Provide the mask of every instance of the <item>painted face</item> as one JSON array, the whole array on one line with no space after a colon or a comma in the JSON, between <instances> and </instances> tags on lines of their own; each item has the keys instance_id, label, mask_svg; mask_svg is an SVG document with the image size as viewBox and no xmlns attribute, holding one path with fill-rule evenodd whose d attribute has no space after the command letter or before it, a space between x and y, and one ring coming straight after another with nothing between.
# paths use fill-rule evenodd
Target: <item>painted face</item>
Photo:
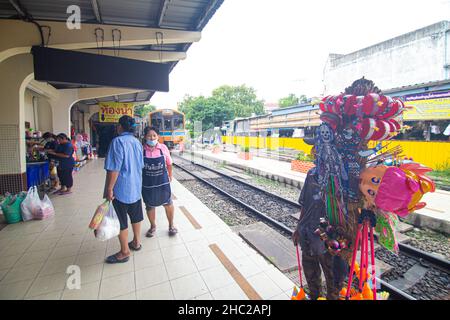
<instances>
[{"instance_id":1,"label":"painted face","mask_svg":"<svg viewBox=\"0 0 450 320\"><path fill-rule=\"evenodd\" d=\"M323 142L328 143L332 141L332 133L330 129L327 125L323 124L322 124L319 129L320 136L323 141Z\"/></svg>"},{"instance_id":2,"label":"painted face","mask_svg":"<svg viewBox=\"0 0 450 320\"><path fill-rule=\"evenodd\" d=\"M377 194L379 186L384 175L388 167L381 165L379 166L371 167L367 168L361 172L360 177L360 190L363 194L369 204L375 205L375 198Z\"/></svg>"}]
</instances>

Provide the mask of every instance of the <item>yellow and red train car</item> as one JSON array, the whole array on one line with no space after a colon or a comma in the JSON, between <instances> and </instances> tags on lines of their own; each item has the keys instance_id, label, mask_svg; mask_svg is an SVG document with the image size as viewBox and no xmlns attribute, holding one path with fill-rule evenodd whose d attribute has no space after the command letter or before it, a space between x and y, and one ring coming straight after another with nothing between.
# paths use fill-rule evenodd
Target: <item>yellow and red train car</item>
<instances>
[{"instance_id":1,"label":"yellow and red train car","mask_svg":"<svg viewBox=\"0 0 450 320\"><path fill-rule=\"evenodd\" d=\"M160 133L160 143L163 143L167 145L169 149L172 149L178 145L186 139L185 126L185 117L184 113L175 110L169 109L159 109L149 113L149 124L154 127L158 129Z\"/></svg>"}]
</instances>

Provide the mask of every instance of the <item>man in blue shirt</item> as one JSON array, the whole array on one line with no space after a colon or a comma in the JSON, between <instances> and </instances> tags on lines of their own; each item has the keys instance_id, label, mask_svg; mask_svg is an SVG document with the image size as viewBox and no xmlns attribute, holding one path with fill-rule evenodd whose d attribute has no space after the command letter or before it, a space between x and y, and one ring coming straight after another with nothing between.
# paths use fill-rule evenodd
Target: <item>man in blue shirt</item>
<instances>
[{"instance_id":1,"label":"man in blue shirt","mask_svg":"<svg viewBox=\"0 0 450 320\"><path fill-rule=\"evenodd\" d=\"M109 148L104 167L107 172L104 194L104 198L112 202L120 222L120 230L119 239L122 251L110 256L106 259L106 263L119 263L128 262L130 255L130 249L137 251L141 249L140 232L143 215L141 200L143 160L143 152L142 145L133 134L135 126L135 122L133 118L129 116L122 116L117 127L117 131L119 136L113 139ZM127 213L130 217L134 236L132 241L128 243L128 224Z\"/></svg>"}]
</instances>

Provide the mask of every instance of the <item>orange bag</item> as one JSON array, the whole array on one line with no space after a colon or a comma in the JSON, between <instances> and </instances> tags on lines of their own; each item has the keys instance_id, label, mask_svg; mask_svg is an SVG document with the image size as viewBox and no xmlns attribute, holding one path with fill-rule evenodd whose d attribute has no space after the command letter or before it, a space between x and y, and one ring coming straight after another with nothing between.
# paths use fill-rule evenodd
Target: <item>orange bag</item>
<instances>
[{"instance_id":1,"label":"orange bag","mask_svg":"<svg viewBox=\"0 0 450 320\"><path fill-rule=\"evenodd\" d=\"M103 219L103 218L108 211L110 205L108 201L105 201L105 202L98 206L89 225L89 228L95 230L98 228Z\"/></svg>"}]
</instances>

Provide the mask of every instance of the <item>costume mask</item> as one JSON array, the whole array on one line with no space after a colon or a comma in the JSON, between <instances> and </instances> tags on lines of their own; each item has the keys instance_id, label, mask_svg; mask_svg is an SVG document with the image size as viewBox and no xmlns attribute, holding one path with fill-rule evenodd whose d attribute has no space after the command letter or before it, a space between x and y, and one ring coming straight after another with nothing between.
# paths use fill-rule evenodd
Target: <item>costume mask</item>
<instances>
[{"instance_id":1,"label":"costume mask","mask_svg":"<svg viewBox=\"0 0 450 320\"><path fill-rule=\"evenodd\" d=\"M386 171L388 167L386 166L376 166L367 168L361 172L360 177L360 190L363 194L366 200L370 205L375 206L375 198L377 194L382 178Z\"/></svg>"}]
</instances>

